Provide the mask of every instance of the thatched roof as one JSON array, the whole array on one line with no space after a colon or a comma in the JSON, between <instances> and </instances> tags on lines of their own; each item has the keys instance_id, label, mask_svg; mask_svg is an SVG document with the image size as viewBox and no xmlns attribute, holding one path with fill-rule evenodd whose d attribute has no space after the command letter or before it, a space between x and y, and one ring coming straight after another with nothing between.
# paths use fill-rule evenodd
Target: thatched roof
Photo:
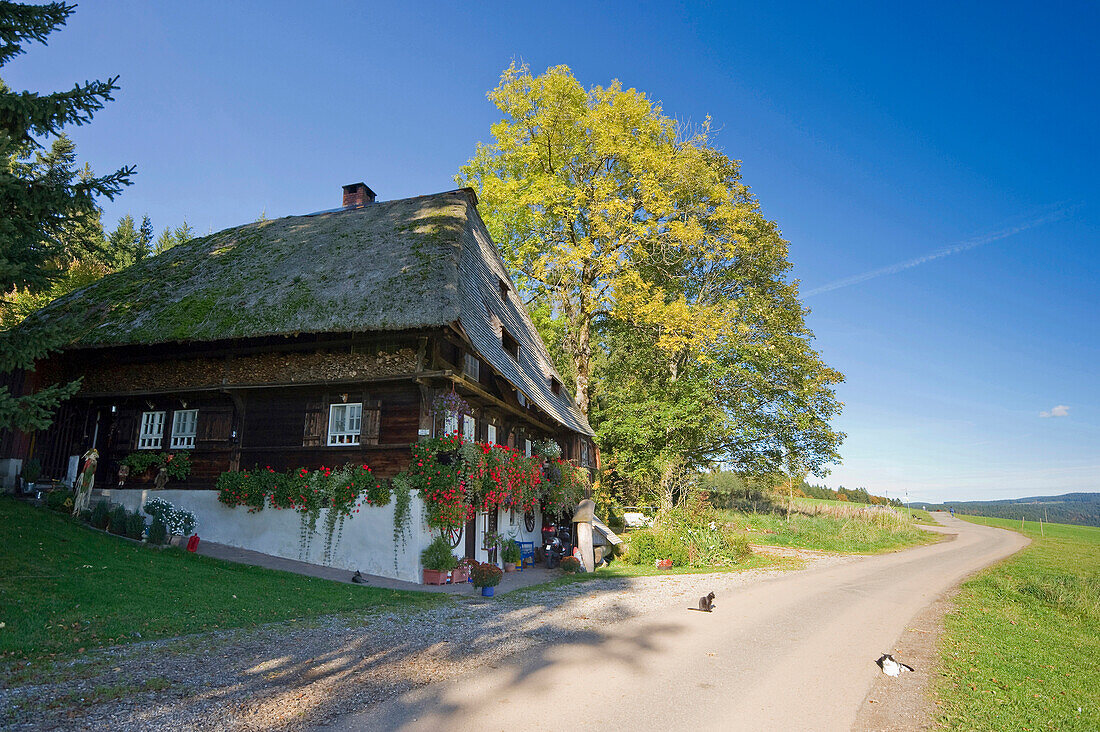
<instances>
[{"instance_id":1,"label":"thatched roof","mask_svg":"<svg viewBox=\"0 0 1100 732\"><path fill-rule=\"evenodd\" d=\"M203 342L306 333L361 333L459 325L485 360L561 424L588 435L592 430L564 392L552 394L548 378L558 378L542 341L517 297L501 300L499 281L512 282L477 212L472 190L464 190L370 204L363 207L252 223L194 239L59 299L28 320L28 327L37 322L62 322L76 334L69 347L81 348L177 342ZM501 324L521 345L518 364L501 346Z\"/></svg>"}]
</instances>

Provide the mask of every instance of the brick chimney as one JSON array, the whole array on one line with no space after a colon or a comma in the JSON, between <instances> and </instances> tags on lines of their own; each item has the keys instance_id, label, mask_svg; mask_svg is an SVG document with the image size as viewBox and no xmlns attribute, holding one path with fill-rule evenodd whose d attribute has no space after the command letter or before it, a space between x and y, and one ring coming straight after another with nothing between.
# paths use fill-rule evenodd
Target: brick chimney
<instances>
[{"instance_id":1,"label":"brick chimney","mask_svg":"<svg viewBox=\"0 0 1100 732\"><path fill-rule=\"evenodd\" d=\"M375 192L362 182L343 186L343 208L357 208L375 202L376 196Z\"/></svg>"}]
</instances>

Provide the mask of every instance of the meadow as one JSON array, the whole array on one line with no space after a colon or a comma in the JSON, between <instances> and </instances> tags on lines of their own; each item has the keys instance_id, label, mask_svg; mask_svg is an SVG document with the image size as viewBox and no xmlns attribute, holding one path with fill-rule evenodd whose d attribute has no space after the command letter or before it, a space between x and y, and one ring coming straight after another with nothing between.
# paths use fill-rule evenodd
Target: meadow
<instances>
[{"instance_id":1,"label":"meadow","mask_svg":"<svg viewBox=\"0 0 1100 732\"><path fill-rule=\"evenodd\" d=\"M65 516L0 496L0 519L5 539L0 546L0 656L7 661L44 655L77 653L95 647L351 611L372 611L428 605L445 600L435 595L346 584L217 560L173 548L153 548L95 531Z\"/></svg>"},{"instance_id":2,"label":"meadow","mask_svg":"<svg viewBox=\"0 0 1100 732\"><path fill-rule=\"evenodd\" d=\"M967 521L1019 531L1032 539L1032 544L1014 556L982 572L963 584L945 621L945 632L941 642L942 669L937 691L943 725L949 729L1090 730L1100 730L1100 528L1057 524L1044 524L986 517L960 516Z\"/></svg>"},{"instance_id":3,"label":"meadow","mask_svg":"<svg viewBox=\"0 0 1100 732\"><path fill-rule=\"evenodd\" d=\"M941 540L941 535L917 528L917 522L902 509L880 507L821 499L795 498L789 522L783 505L776 504L770 510L758 512L722 510L723 519L745 533L753 544L793 547L839 552L867 554L898 550Z\"/></svg>"}]
</instances>

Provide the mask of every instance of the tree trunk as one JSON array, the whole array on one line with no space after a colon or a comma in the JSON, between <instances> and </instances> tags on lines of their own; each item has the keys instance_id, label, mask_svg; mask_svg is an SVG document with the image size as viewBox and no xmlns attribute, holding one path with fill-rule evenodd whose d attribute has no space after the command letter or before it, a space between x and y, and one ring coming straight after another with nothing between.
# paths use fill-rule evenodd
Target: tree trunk
<instances>
[{"instance_id":1,"label":"tree trunk","mask_svg":"<svg viewBox=\"0 0 1100 732\"><path fill-rule=\"evenodd\" d=\"M587 313L582 312L577 319L576 336L576 347L574 353L574 364L576 372L575 389L576 406L587 419L589 411L589 389L591 370L591 324Z\"/></svg>"}]
</instances>

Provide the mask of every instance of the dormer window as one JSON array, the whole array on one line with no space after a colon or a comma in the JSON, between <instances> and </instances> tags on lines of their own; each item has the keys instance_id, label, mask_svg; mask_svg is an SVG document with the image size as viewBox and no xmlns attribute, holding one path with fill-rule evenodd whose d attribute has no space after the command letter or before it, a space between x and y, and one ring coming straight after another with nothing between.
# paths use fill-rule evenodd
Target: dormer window
<instances>
[{"instance_id":1,"label":"dormer window","mask_svg":"<svg viewBox=\"0 0 1100 732\"><path fill-rule=\"evenodd\" d=\"M464 362L463 367L465 376L475 381L479 381L480 377L480 361L476 356L468 352L464 356Z\"/></svg>"},{"instance_id":2,"label":"dormer window","mask_svg":"<svg viewBox=\"0 0 1100 732\"><path fill-rule=\"evenodd\" d=\"M501 335L502 347L517 361L519 360L519 344L517 340L509 334L506 330L502 328Z\"/></svg>"},{"instance_id":3,"label":"dormer window","mask_svg":"<svg viewBox=\"0 0 1100 732\"><path fill-rule=\"evenodd\" d=\"M560 396L562 388L562 384L556 377L550 376L550 387L553 394L557 396Z\"/></svg>"}]
</instances>

